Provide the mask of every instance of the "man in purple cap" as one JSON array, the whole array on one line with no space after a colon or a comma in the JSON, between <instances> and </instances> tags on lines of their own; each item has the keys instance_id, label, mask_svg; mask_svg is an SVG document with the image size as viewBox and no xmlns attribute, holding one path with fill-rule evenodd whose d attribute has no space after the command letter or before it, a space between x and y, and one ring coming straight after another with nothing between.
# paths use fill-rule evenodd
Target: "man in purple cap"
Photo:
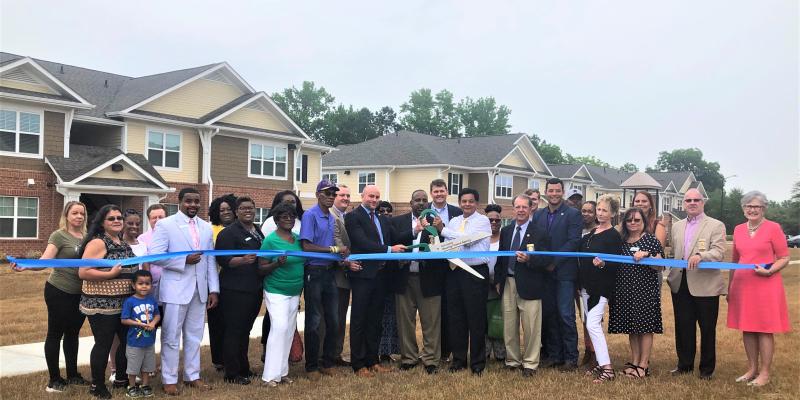
<instances>
[{"instance_id":1,"label":"man in purple cap","mask_svg":"<svg viewBox=\"0 0 800 400\"><path fill-rule=\"evenodd\" d=\"M334 274L339 263L329 260L308 258L305 264L304 288L305 320L304 340L305 344L305 367L309 380L316 381L323 375L332 375L337 356L338 314L338 294ZM335 218L329 210L333 205L338 188L328 180L321 180L316 188L317 204L303 214L300 235L303 250L307 252L335 253L347 258L350 250L344 246L335 246L334 235ZM323 317L327 328L322 343L322 359L320 364L320 323Z\"/></svg>"}]
</instances>

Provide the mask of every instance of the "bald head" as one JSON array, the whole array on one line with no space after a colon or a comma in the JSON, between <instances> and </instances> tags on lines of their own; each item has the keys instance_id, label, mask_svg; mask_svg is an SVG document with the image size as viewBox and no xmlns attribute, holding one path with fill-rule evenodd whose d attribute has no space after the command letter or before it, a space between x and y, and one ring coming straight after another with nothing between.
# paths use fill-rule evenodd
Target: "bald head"
<instances>
[{"instance_id":1,"label":"bald head","mask_svg":"<svg viewBox=\"0 0 800 400\"><path fill-rule=\"evenodd\" d=\"M380 191L376 185L366 185L361 194L362 200L362 205L370 210L376 210L378 204L380 200Z\"/></svg>"},{"instance_id":2,"label":"bald head","mask_svg":"<svg viewBox=\"0 0 800 400\"><path fill-rule=\"evenodd\" d=\"M687 191L684 196L684 209L689 217L696 217L704 212L704 199L701 193L697 189L693 188Z\"/></svg>"}]
</instances>

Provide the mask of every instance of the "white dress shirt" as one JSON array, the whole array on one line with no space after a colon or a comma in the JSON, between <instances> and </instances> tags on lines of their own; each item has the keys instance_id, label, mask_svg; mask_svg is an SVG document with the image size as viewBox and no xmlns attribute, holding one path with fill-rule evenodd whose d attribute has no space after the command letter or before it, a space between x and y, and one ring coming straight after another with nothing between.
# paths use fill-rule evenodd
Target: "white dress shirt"
<instances>
[{"instance_id":1,"label":"white dress shirt","mask_svg":"<svg viewBox=\"0 0 800 400\"><path fill-rule=\"evenodd\" d=\"M490 222L486 216L476 212L466 218L462 215L452 218L447 226L442 231L442 236L447 240L452 240L465 236L479 233L488 235L485 238L460 247L459 251L490 251L491 231ZM484 264L488 264L488 257L479 257L477 258L462 258L462 261L471 266ZM465 227L461 230L462 223Z\"/></svg>"},{"instance_id":2,"label":"white dress shirt","mask_svg":"<svg viewBox=\"0 0 800 400\"><path fill-rule=\"evenodd\" d=\"M409 267L409 271L413 273L419 273L419 261L411 261ZM412 214L411 218L412 232L414 232L414 230L419 223L418 218ZM413 241L413 245L417 245L420 244L422 231L420 231L415 237ZM419 249L415 247L412 250L413 254L419 251Z\"/></svg>"}]
</instances>

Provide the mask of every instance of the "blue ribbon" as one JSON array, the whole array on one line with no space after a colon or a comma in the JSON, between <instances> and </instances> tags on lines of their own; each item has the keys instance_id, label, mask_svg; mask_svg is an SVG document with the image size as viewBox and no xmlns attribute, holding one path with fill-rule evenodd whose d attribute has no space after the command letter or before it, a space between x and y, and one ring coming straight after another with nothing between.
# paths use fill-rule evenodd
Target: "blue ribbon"
<instances>
[{"instance_id":1,"label":"blue ribbon","mask_svg":"<svg viewBox=\"0 0 800 400\"><path fill-rule=\"evenodd\" d=\"M185 257L189 255L198 253L198 251L184 251L151 255L118 260L100 259L20 259L9 256L8 260L24 268L55 268L110 267L119 264L124 266L148 263L172 258ZM347 259L353 261L371 261L375 260L396 261L460 258L510 257L517 254L513 251L490 251L468 252L461 251L457 252L430 252L353 254ZM599 253L566 252L548 251L525 251L530 255L535 255L561 257L597 257L607 262L678 268L687 268L687 260L644 258L637 263L629 256ZM205 250L200 252L207 256L236 256L250 254L255 254L260 257L271 258L282 256L289 256L340 261L344 260L336 254L295 251L261 250L257 251L233 250ZM755 264L740 264L725 262L701 262L698 268L705 269L734 270L739 269L755 269Z\"/></svg>"}]
</instances>

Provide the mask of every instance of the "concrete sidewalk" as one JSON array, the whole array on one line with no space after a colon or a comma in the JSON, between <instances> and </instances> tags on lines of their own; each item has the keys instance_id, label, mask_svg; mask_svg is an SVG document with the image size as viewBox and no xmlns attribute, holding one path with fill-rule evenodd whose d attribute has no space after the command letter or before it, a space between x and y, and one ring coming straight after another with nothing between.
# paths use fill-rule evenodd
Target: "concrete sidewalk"
<instances>
[{"instance_id":1,"label":"concrete sidewalk","mask_svg":"<svg viewBox=\"0 0 800 400\"><path fill-rule=\"evenodd\" d=\"M0 347L0 378L27 374L47 370L44 354L44 342L4 346ZM79 338L78 365L89 365L90 353L94 343L93 336ZM250 333L251 338L261 337L263 317L258 317ZM304 312L298 313L297 330L304 331ZM208 324L206 324L202 342L202 346L209 346ZM160 352L160 339L161 329L157 331L156 352ZM61 368L65 367L64 353L62 349L59 359ZM348 310L347 321L350 317L350 310Z\"/></svg>"}]
</instances>

